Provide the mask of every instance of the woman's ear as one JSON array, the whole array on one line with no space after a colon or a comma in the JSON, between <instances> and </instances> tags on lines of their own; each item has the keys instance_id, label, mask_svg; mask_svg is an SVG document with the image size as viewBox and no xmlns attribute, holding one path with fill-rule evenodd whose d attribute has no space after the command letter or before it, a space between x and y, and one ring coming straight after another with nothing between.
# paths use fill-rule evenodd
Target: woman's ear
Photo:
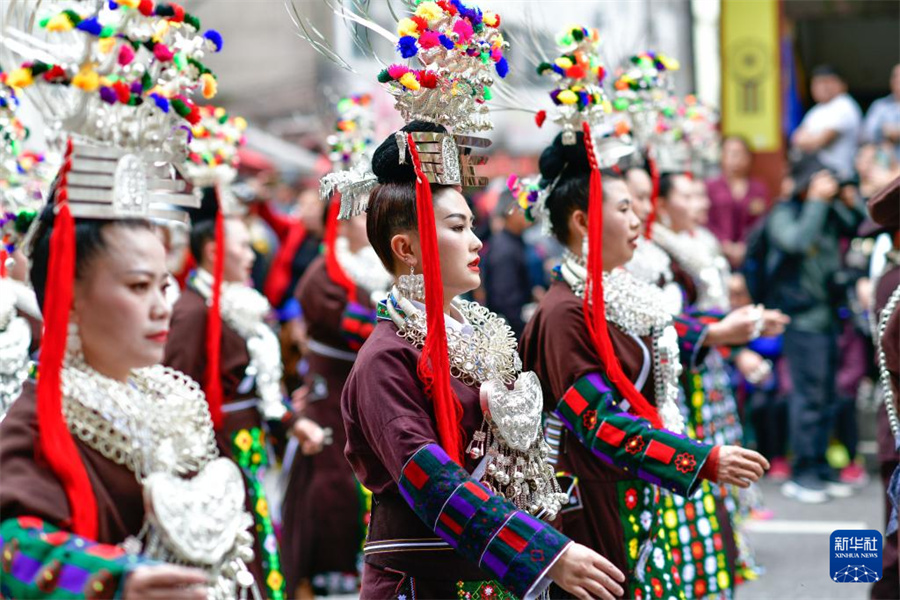
<instances>
[{"instance_id":1,"label":"woman's ear","mask_svg":"<svg viewBox=\"0 0 900 600\"><path fill-rule=\"evenodd\" d=\"M583 237L587 237L588 227L588 215L586 211L577 208L570 216L570 231L576 232Z\"/></svg>"},{"instance_id":2,"label":"woman's ear","mask_svg":"<svg viewBox=\"0 0 900 600\"><path fill-rule=\"evenodd\" d=\"M214 238L211 238L204 243L202 247L202 259L207 266L208 264L211 269L215 265L216 253L216 243Z\"/></svg>"},{"instance_id":3,"label":"woman's ear","mask_svg":"<svg viewBox=\"0 0 900 600\"><path fill-rule=\"evenodd\" d=\"M668 213L668 201L664 196L659 196L658 198L656 210L656 219L664 225L669 226L671 223L671 219Z\"/></svg>"},{"instance_id":4,"label":"woman's ear","mask_svg":"<svg viewBox=\"0 0 900 600\"><path fill-rule=\"evenodd\" d=\"M399 274L405 274L411 266L415 268L419 262L417 256L418 248L417 241L411 233L398 233L391 238L390 245L394 257L395 269Z\"/></svg>"},{"instance_id":5,"label":"woman's ear","mask_svg":"<svg viewBox=\"0 0 900 600\"><path fill-rule=\"evenodd\" d=\"M69 321L78 324L80 320L81 311L85 306L85 298L84 300L86 282L82 278L82 280L76 280L73 285L72 296L72 300L69 315Z\"/></svg>"}]
</instances>

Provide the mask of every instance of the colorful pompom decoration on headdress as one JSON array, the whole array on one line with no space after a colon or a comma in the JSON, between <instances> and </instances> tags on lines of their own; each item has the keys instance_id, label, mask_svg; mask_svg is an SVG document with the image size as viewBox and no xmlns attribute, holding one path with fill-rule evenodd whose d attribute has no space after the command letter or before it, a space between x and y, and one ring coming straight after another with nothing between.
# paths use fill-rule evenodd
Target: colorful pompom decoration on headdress
<instances>
[{"instance_id":1,"label":"colorful pompom decoration on headdress","mask_svg":"<svg viewBox=\"0 0 900 600\"><path fill-rule=\"evenodd\" d=\"M19 68L10 73L10 84L24 88L41 82L77 88L85 92L97 94L93 102L101 102L109 106L122 105L133 110L105 111L103 123L95 129L84 119L85 136L94 137L136 114L144 104L168 115L168 104L160 103L157 99L177 100L184 108L175 113L193 124L196 113L193 102L187 98L194 90L201 91L208 100L215 94L215 77L201 61L204 53L221 51L222 35L212 30L200 32L200 20L175 3L155 3L151 0L137 2L107 2L93 15L83 14L73 8L46 15L38 20L39 27L49 34L75 30L88 35L86 61L49 63L37 58L24 61ZM112 69L97 70L101 64L109 65L108 56L116 56Z\"/></svg>"},{"instance_id":2,"label":"colorful pompom decoration on headdress","mask_svg":"<svg viewBox=\"0 0 900 600\"><path fill-rule=\"evenodd\" d=\"M550 93L550 97L556 108L556 114L550 118L563 127L563 143L575 144L576 132L581 130L581 123L586 121L593 124L601 123L612 110L611 104L603 88L606 70L599 56L599 32L595 29L572 25L557 36L558 49L562 54L551 62L543 62L537 66L537 74L553 77L557 81L557 85Z\"/></svg>"},{"instance_id":3,"label":"colorful pompom decoration on headdress","mask_svg":"<svg viewBox=\"0 0 900 600\"><path fill-rule=\"evenodd\" d=\"M8 222L8 215L19 210L33 210L42 203L42 193L48 186L55 173L43 154L25 150L25 143L29 135L29 131L17 114L20 103L14 87L8 84L9 74L0 70L0 210L7 211L4 223Z\"/></svg>"},{"instance_id":4,"label":"colorful pompom decoration on headdress","mask_svg":"<svg viewBox=\"0 0 900 600\"><path fill-rule=\"evenodd\" d=\"M545 202L547 196L540 187L537 180L538 178L533 177L523 179L514 174L507 179L507 187L514 197L519 208L523 211L525 216L528 221L533 223L540 219L545 227L550 223L547 217Z\"/></svg>"},{"instance_id":5,"label":"colorful pompom decoration on headdress","mask_svg":"<svg viewBox=\"0 0 900 600\"><path fill-rule=\"evenodd\" d=\"M406 121L421 120L437 123L459 133L485 131L492 128L484 103L492 98L493 73L504 79L510 68L504 54L508 45L499 30L500 18L498 14L465 5L461 0L420 1L411 16L398 22L396 47L402 59L417 61L417 66L394 64L383 70L378 77L379 82L386 84L390 93L395 97L398 110Z\"/></svg>"},{"instance_id":6,"label":"colorful pompom decoration on headdress","mask_svg":"<svg viewBox=\"0 0 900 600\"><path fill-rule=\"evenodd\" d=\"M680 68L678 61L662 53L649 51L631 56L623 67L617 72L618 76L614 83L614 91L613 110L626 115L632 122L631 130L640 146L646 146L656 127L659 114L670 100L673 84L670 73Z\"/></svg>"}]
</instances>

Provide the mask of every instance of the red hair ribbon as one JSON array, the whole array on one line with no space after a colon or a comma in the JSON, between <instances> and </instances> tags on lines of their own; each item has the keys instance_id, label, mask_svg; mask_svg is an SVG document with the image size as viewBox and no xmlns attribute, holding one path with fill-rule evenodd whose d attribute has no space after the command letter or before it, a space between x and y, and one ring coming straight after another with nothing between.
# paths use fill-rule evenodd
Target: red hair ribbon
<instances>
[{"instance_id":1,"label":"red hair ribbon","mask_svg":"<svg viewBox=\"0 0 900 600\"><path fill-rule=\"evenodd\" d=\"M662 422L657 411L636 388L633 383L624 373L612 345L605 315L605 302L603 294L603 269L602 246L603 218L603 195L601 175L595 152L589 124L585 122L583 125L585 145L591 168L588 211L588 236L587 279L583 303L583 310L588 329L601 362L611 383L618 389L630 404L633 413L647 420L656 428L663 428Z\"/></svg>"},{"instance_id":2,"label":"red hair ribbon","mask_svg":"<svg viewBox=\"0 0 900 600\"><path fill-rule=\"evenodd\" d=\"M655 221L657 216L658 208L660 185L660 175L655 160L648 155L648 163L649 171L652 183L651 200L651 209L648 215L644 234L646 239L651 239L652 235L652 226Z\"/></svg>"},{"instance_id":3,"label":"red hair ribbon","mask_svg":"<svg viewBox=\"0 0 900 600\"><path fill-rule=\"evenodd\" d=\"M69 316L73 300L73 289L75 274L75 223L67 200L66 175L71 166L72 144L69 140L65 160L60 172L55 198L56 214L50 241L44 308L44 318L39 376L37 380L36 406L38 423L39 451L60 481L68 499L72 532L96 541L98 533L97 503L88 475L74 440L64 420L62 409L61 374L66 350Z\"/></svg>"},{"instance_id":4,"label":"red hair ribbon","mask_svg":"<svg viewBox=\"0 0 900 600\"><path fill-rule=\"evenodd\" d=\"M214 259L210 305L207 312L206 352L207 360L204 389L214 428L220 429L223 422L222 406L223 402L223 393L221 379L221 353L222 323L220 310L221 298L221 291L224 269L225 240L224 231L224 218L219 197L218 188L216 194L218 206L215 218L214 232L216 253Z\"/></svg>"},{"instance_id":5,"label":"red hair ribbon","mask_svg":"<svg viewBox=\"0 0 900 600\"><path fill-rule=\"evenodd\" d=\"M431 185L423 173L416 145L411 134L407 134L407 142L417 177L416 186L416 208L426 296L426 338L418 363L418 375L433 403L437 427L441 445L450 457L462 465L464 460L461 426L463 410L460 402L451 388L447 338L445 328L443 300L443 290L435 221L432 200Z\"/></svg>"},{"instance_id":6,"label":"red hair ribbon","mask_svg":"<svg viewBox=\"0 0 900 600\"><path fill-rule=\"evenodd\" d=\"M327 221L324 241L326 250L325 257L326 268L329 278L346 291L349 302L357 303L357 287L344 271L337 259L335 248L337 238L338 218L340 207L340 199L336 197L332 199L328 209Z\"/></svg>"}]
</instances>

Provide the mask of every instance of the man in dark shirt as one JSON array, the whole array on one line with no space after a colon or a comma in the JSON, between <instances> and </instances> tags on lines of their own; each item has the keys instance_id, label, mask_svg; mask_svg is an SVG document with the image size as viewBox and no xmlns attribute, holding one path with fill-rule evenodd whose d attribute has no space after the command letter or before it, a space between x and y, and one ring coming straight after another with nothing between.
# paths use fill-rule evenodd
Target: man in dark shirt
<instances>
[{"instance_id":1,"label":"man in dark shirt","mask_svg":"<svg viewBox=\"0 0 900 600\"><path fill-rule=\"evenodd\" d=\"M850 487L841 484L824 458L834 421L836 403L837 333L839 324L837 310L841 300L837 277L842 266L841 239L853 236L865 217L865 208L856 194L842 193L835 177L814 158L807 158L795 168L797 185L795 197L774 207L766 225L771 251L780 253L780 265L774 274L765 298L766 307L781 309L792 318L784 336L784 355L789 366L794 390L790 402L790 441L794 456L793 478L782 487L785 495L803 502L814 503L826 501L829 496L841 497L850 494Z\"/></svg>"},{"instance_id":2,"label":"man in dark shirt","mask_svg":"<svg viewBox=\"0 0 900 600\"><path fill-rule=\"evenodd\" d=\"M482 280L486 295L486 304L489 309L504 317L511 326L517 337L521 335L525 324L522 314L522 308L533 300L532 291L534 285L529 270L528 254L530 251L522 236L523 232L530 226L522 211L518 209L510 192L504 191L498 200L495 215L502 224L502 228L491 236L484 255L484 275Z\"/></svg>"}]
</instances>

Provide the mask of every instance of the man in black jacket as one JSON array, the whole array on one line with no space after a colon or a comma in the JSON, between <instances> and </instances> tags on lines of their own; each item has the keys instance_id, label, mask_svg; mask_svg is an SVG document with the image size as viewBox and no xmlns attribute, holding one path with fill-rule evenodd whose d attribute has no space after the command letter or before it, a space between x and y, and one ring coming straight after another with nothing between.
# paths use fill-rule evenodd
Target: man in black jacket
<instances>
[{"instance_id":1,"label":"man in black jacket","mask_svg":"<svg viewBox=\"0 0 900 600\"><path fill-rule=\"evenodd\" d=\"M814 158L808 157L795 166L796 193L793 198L774 207L766 225L771 252L780 253L781 264L774 274L764 300L767 307L780 309L792 319L784 334L784 354L789 366L793 389L790 405L790 441L794 455L793 476L782 488L784 494L802 502L817 503L852 494L850 487L841 482L824 458L833 425L836 406L837 335L839 323L837 309L842 301L837 277L842 267L841 239L853 236L865 217L865 206L851 188L842 190L835 177Z\"/></svg>"}]
</instances>

